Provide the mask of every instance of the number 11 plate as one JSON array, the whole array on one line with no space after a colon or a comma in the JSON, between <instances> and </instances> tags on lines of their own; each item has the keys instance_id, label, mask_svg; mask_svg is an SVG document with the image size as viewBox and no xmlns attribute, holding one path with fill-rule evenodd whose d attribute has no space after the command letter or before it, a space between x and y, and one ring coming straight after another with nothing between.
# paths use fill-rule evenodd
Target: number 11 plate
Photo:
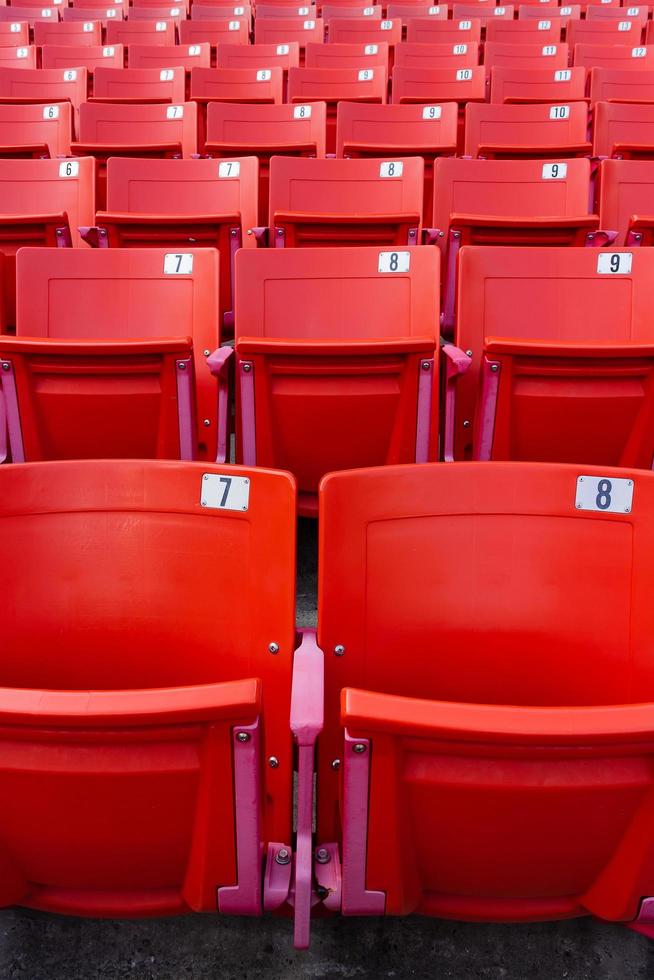
<instances>
[{"instance_id":1,"label":"number 11 plate","mask_svg":"<svg viewBox=\"0 0 654 980\"><path fill-rule=\"evenodd\" d=\"M250 479L223 474L203 474L201 489L201 506L214 509L223 509L237 511L247 511L249 506Z\"/></svg>"}]
</instances>

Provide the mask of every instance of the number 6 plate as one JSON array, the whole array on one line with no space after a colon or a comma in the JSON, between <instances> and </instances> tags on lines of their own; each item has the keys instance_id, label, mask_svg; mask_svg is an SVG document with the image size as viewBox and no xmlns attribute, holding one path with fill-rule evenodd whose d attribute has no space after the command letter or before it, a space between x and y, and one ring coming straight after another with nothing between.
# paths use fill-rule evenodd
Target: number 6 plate
<instances>
[{"instance_id":1,"label":"number 6 plate","mask_svg":"<svg viewBox=\"0 0 654 980\"><path fill-rule=\"evenodd\" d=\"M223 474L203 474L201 489L201 506L207 508L240 511L247 511L249 506L250 482L248 478L239 477Z\"/></svg>"},{"instance_id":2,"label":"number 6 plate","mask_svg":"<svg viewBox=\"0 0 654 980\"><path fill-rule=\"evenodd\" d=\"M582 475L577 478L575 505L577 509L614 513L630 513L632 508L633 493L634 485L632 480L609 477Z\"/></svg>"}]
</instances>

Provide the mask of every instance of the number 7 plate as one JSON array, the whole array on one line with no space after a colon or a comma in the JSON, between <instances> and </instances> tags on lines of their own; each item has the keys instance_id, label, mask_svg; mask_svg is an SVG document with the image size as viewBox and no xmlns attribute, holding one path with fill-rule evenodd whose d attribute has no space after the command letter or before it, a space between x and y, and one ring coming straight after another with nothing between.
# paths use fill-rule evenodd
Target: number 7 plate
<instances>
[{"instance_id":1,"label":"number 7 plate","mask_svg":"<svg viewBox=\"0 0 654 980\"><path fill-rule=\"evenodd\" d=\"M202 478L201 495L201 506L208 508L238 511L247 511L249 506L250 479L224 474L208 474L204 473Z\"/></svg>"}]
</instances>

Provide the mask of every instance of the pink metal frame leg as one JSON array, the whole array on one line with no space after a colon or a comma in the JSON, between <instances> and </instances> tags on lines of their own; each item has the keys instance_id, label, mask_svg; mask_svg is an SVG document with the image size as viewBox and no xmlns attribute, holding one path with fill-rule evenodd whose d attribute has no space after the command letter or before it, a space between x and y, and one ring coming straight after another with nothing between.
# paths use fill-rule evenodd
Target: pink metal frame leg
<instances>
[{"instance_id":1,"label":"pink metal frame leg","mask_svg":"<svg viewBox=\"0 0 654 980\"><path fill-rule=\"evenodd\" d=\"M345 731L344 760L343 853L342 915L383 915L385 908L385 894L380 891L371 891L366 888L366 874L369 798L369 779L371 744L369 739L354 739Z\"/></svg>"}]
</instances>

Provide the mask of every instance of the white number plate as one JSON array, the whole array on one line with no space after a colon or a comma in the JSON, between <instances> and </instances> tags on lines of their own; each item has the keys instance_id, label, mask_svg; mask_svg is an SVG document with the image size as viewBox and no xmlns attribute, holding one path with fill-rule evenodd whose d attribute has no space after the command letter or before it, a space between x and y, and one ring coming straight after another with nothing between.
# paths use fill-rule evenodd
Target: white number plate
<instances>
[{"instance_id":1,"label":"white number plate","mask_svg":"<svg viewBox=\"0 0 654 980\"><path fill-rule=\"evenodd\" d=\"M628 252L600 252L598 255L597 272L607 274L630 274L632 269L632 253Z\"/></svg>"},{"instance_id":2,"label":"white number plate","mask_svg":"<svg viewBox=\"0 0 654 980\"><path fill-rule=\"evenodd\" d=\"M223 179L230 178L237 178L240 174L240 161L223 161L219 163L219 178Z\"/></svg>"},{"instance_id":3,"label":"white number plate","mask_svg":"<svg viewBox=\"0 0 654 980\"><path fill-rule=\"evenodd\" d=\"M551 106L549 116L549 118L553 120L568 119L570 115L570 106Z\"/></svg>"},{"instance_id":4,"label":"white number plate","mask_svg":"<svg viewBox=\"0 0 654 980\"><path fill-rule=\"evenodd\" d=\"M374 76L374 69L363 69L358 72L358 81L366 81L373 80Z\"/></svg>"},{"instance_id":5,"label":"white number plate","mask_svg":"<svg viewBox=\"0 0 654 980\"><path fill-rule=\"evenodd\" d=\"M381 273L405 273L409 271L410 267L410 252L406 251L385 251L379 253L379 260L378 271Z\"/></svg>"},{"instance_id":6,"label":"white number plate","mask_svg":"<svg viewBox=\"0 0 654 980\"><path fill-rule=\"evenodd\" d=\"M189 253L167 253L164 257L164 274L174 275L177 274L191 274L193 270L193 254Z\"/></svg>"},{"instance_id":7,"label":"white number plate","mask_svg":"<svg viewBox=\"0 0 654 980\"><path fill-rule=\"evenodd\" d=\"M554 76L554 82L570 81L571 77L571 70L567 69L564 69L555 71Z\"/></svg>"},{"instance_id":8,"label":"white number plate","mask_svg":"<svg viewBox=\"0 0 654 980\"><path fill-rule=\"evenodd\" d=\"M178 119L183 118L184 111L184 107L181 105L172 105L166 107L166 118L170 120Z\"/></svg>"},{"instance_id":9,"label":"white number plate","mask_svg":"<svg viewBox=\"0 0 654 980\"><path fill-rule=\"evenodd\" d=\"M380 164L380 178L394 178L401 177L403 173L403 163L400 161L393 161L389 162L384 162Z\"/></svg>"},{"instance_id":10,"label":"white number plate","mask_svg":"<svg viewBox=\"0 0 654 980\"><path fill-rule=\"evenodd\" d=\"M577 478L575 505L577 509L614 513L631 513L632 505L634 485L632 480L584 475Z\"/></svg>"},{"instance_id":11,"label":"white number plate","mask_svg":"<svg viewBox=\"0 0 654 980\"><path fill-rule=\"evenodd\" d=\"M440 119L442 113L441 106L425 106L422 111L422 119Z\"/></svg>"},{"instance_id":12,"label":"white number plate","mask_svg":"<svg viewBox=\"0 0 654 980\"><path fill-rule=\"evenodd\" d=\"M235 511L247 511L249 506L250 480L247 478L216 474L203 474L201 490L201 506L214 509L223 509Z\"/></svg>"},{"instance_id":13,"label":"white number plate","mask_svg":"<svg viewBox=\"0 0 654 980\"><path fill-rule=\"evenodd\" d=\"M311 105L295 105L293 111L293 119L306 119L311 118Z\"/></svg>"},{"instance_id":14,"label":"white number plate","mask_svg":"<svg viewBox=\"0 0 654 980\"><path fill-rule=\"evenodd\" d=\"M271 70L267 69L261 69L256 72L256 82L269 81L272 76Z\"/></svg>"},{"instance_id":15,"label":"white number plate","mask_svg":"<svg viewBox=\"0 0 654 980\"><path fill-rule=\"evenodd\" d=\"M565 179L567 175L567 163L563 162L561 163L544 164L542 170L542 179Z\"/></svg>"},{"instance_id":16,"label":"white number plate","mask_svg":"<svg viewBox=\"0 0 654 980\"><path fill-rule=\"evenodd\" d=\"M43 107L43 119L59 119L59 105L47 105Z\"/></svg>"},{"instance_id":17,"label":"white number plate","mask_svg":"<svg viewBox=\"0 0 654 980\"><path fill-rule=\"evenodd\" d=\"M78 176L79 170L79 161L65 161L59 164L59 177L64 178L74 178Z\"/></svg>"}]
</instances>

